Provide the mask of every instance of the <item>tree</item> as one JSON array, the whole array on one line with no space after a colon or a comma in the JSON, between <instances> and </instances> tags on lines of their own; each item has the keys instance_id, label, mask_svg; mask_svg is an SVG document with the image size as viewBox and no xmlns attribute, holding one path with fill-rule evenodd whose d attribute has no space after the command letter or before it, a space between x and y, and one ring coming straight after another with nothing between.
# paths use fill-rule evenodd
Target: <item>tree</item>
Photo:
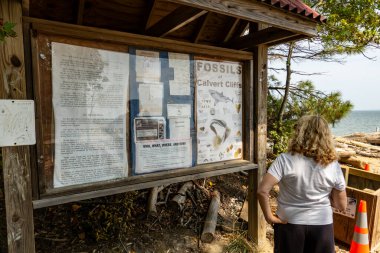
<instances>
[{"instance_id":1,"label":"tree","mask_svg":"<svg viewBox=\"0 0 380 253\"><path fill-rule=\"evenodd\" d=\"M278 134L285 134L290 133L289 128L296 119L303 113L315 113L323 115L330 123L334 124L347 114L352 108L352 104L348 101L342 101L340 93L324 94L316 90L310 81L305 81L298 84L292 84L292 74L303 75L314 75L323 73L306 73L292 69L292 62L297 62L305 60L334 61L342 62L341 56L360 53L364 54L367 47L379 47L380 39L380 0L350 0L346 1L338 0L306 0L305 2L314 8L328 19L327 23L318 26L318 35L314 38L307 40L281 45L270 49L269 56L271 61L281 59L286 63L284 68L270 69L276 72L285 71L286 75L283 87L279 81L272 78L272 82L276 87L272 85L271 89L276 91L277 96L270 92L269 97L268 114L271 118L273 127L269 127L269 131L278 130ZM269 132L269 137L274 135Z\"/></svg>"},{"instance_id":2,"label":"tree","mask_svg":"<svg viewBox=\"0 0 380 253\"><path fill-rule=\"evenodd\" d=\"M282 121L278 121L278 117L277 113L282 105L283 99L283 92L286 88L282 86L281 82L274 76L269 76L269 82L268 107L268 136L273 142L274 155L275 154L286 151L288 140L295 123L301 116L307 114L322 115L329 123L334 124L344 117L354 106L348 101L343 101L340 92L334 92L327 94L317 90L315 88L311 81L303 81L293 85L289 85L288 92L288 102L284 111Z\"/></svg>"}]
</instances>

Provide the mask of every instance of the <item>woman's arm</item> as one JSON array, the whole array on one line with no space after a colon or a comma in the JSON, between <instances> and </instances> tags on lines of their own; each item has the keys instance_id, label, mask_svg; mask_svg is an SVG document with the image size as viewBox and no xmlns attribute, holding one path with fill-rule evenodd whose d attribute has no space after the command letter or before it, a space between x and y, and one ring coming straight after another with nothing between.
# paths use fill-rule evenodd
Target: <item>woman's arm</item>
<instances>
[{"instance_id":1,"label":"woman's arm","mask_svg":"<svg viewBox=\"0 0 380 253\"><path fill-rule=\"evenodd\" d=\"M345 190L341 191L334 188L333 189L331 193L331 203L332 207L336 208L339 210L343 211L346 209L347 205L347 197L346 192Z\"/></svg>"},{"instance_id":2,"label":"woman's arm","mask_svg":"<svg viewBox=\"0 0 380 253\"><path fill-rule=\"evenodd\" d=\"M287 223L280 219L276 216L272 214L269 202L269 193L273 186L278 183L278 180L273 176L268 173L264 175L263 179L259 185L257 194L259 202L260 205L266 220L269 224L278 223Z\"/></svg>"}]
</instances>

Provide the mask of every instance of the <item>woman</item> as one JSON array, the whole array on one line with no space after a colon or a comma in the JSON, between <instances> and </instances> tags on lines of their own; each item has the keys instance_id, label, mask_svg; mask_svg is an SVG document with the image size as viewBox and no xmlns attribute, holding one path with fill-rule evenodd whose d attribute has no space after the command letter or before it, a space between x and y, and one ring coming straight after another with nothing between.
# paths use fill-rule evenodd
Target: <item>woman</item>
<instances>
[{"instance_id":1,"label":"woman","mask_svg":"<svg viewBox=\"0 0 380 253\"><path fill-rule=\"evenodd\" d=\"M337 155L334 148L332 137L327 121L319 116L304 116L297 122L294 133L287 152L280 155L271 165L258 188L258 199L267 223L274 225L274 252L287 253L334 253L334 239L332 211L331 206L341 210L345 210L347 203L344 177L337 159ZM272 214L269 203L269 193L273 186L278 183L281 190L278 197L278 207L276 215Z\"/></svg>"}]
</instances>

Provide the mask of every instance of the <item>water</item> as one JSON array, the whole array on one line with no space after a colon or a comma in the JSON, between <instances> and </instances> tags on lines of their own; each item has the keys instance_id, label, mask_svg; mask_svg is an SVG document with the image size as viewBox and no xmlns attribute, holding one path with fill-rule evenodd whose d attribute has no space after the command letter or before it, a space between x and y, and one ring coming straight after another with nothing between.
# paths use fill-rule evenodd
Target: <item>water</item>
<instances>
[{"instance_id":1,"label":"water","mask_svg":"<svg viewBox=\"0 0 380 253\"><path fill-rule=\"evenodd\" d=\"M357 132L370 133L380 131L380 111L353 111L344 118L332 128L332 131L335 136L342 136L351 134Z\"/></svg>"}]
</instances>

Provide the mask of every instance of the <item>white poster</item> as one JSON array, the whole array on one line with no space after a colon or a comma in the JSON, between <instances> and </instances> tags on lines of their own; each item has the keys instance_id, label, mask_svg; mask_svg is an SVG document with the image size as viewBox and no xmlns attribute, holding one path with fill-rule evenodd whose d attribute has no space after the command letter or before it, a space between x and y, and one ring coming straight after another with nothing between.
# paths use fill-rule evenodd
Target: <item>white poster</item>
<instances>
[{"instance_id":1,"label":"white poster","mask_svg":"<svg viewBox=\"0 0 380 253\"><path fill-rule=\"evenodd\" d=\"M174 140L166 139L168 140L150 141L144 141L136 143L136 168L135 173L138 174L147 173L177 168L191 167L192 163L191 139L178 140Z\"/></svg>"},{"instance_id":2,"label":"white poster","mask_svg":"<svg viewBox=\"0 0 380 253\"><path fill-rule=\"evenodd\" d=\"M170 95L190 95L190 55L186 54L174 53L169 52L168 54L169 62L169 67L173 68L174 74L174 78L173 80L169 80L170 91Z\"/></svg>"},{"instance_id":3,"label":"white poster","mask_svg":"<svg viewBox=\"0 0 380 253\"><path fill-rule=\"evenodd\" d=\"M34 104L34 100L0 100L0 147L10 146L31 145L36 144L35 129L35 123Z\"/></svg>"},{"instance_id":4,"label":"white poster","mask_svg":"<svg viewBox=\"0 0 380 253\"><path fill-rule=\"evenodd\" d=\"M162 114L163 98L163 84L161 83L140 83L138 88L139 96L139 116L161 116Z\"/></svg>"},{"instance_id":5,"label":"white poster","mask_svg":"<svg viewBox=\"0 0 380 253\"><path fill-rule=\"evenodd\" d=\"M237 62L217 62L201 60L195 61L196 85L196 94L197 102L196 106L197 118L197 148L198 152L197 159L198 164L242 158L242 65Z\"/></svg>"},{"instance_id":6,"label":"white poster","mask_svg":"<svg viewBox=\"0 0 380 253\"><path fill-rule=\"evenodd\" d=\"M161 65L159 56L159 52L142 50L136 50L136 81L139 82L160 82L161 76Z\"/></svg>"},{"instance_id":7,"label":"white poster","mask_svg":"<svg viewBox=\"0 0 380 253\"><path fill-rule=\"evenodd\" d=\"M54 186L59 187L120 178L128 176L128 167L126 141L126 123L129 77L129 54L52 42L52 63L53 103L55 126Z\"/></svg>"}]
</instances>

